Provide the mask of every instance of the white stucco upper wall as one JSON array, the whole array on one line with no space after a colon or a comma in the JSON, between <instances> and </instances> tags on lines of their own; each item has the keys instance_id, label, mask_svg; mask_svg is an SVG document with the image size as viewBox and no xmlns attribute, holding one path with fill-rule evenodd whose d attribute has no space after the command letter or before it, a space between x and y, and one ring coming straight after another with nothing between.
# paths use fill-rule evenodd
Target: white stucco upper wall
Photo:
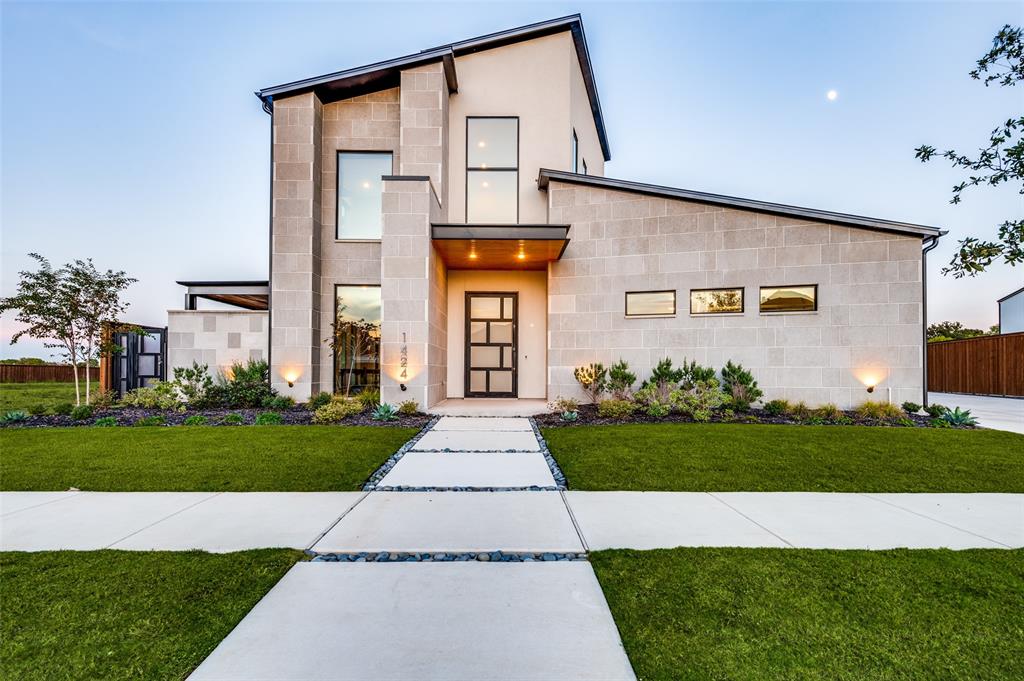
<instances>
[{"instance_id":1,"label":"white stucco upper wall","mask_svg":"<svg viewBox=\"0 0 1024 681\"><path fill-rule=\"evenodd\" d=\"M582 71L574 49L572 49L569 62L570 74L570 105L571 127L576 130L579 146L579 152L582 159L586 161L588 175L604 176L604 157ZM583 165L582 160L579 167L579 172L583 173Z\"/></svg>"},{"instance_id":2,"label":"white stucco upper wall","mask_svg":"<svg viewBox=\"0 0 1024 681\"><path fill-rule=\"evenodd\" d=\"M546 196L537 190L536 181L541 167L571 170L571 137L574 124L589 166L602 168L600 149L571 34L565 32L455 58L460 91L449 98L450 143L449 168L450 196L449 221L464 222L466 217L466 116L519 116L519 223L543 223L547 221ZM584 101L574 108L576 80Z\"/></svg>"}]
</instances>

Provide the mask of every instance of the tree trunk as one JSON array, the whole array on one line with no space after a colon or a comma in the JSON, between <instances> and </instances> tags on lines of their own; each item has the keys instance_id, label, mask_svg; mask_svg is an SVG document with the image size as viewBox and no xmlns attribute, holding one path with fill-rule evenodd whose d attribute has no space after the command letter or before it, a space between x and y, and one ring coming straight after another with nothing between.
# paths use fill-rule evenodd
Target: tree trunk
<instances>
[{"instance_id":1,"label":"tree trunk","mask_svg":"<svg viewBox=\"0 0 1024 681\"><path fill-rule=\"evenodd\" d=\"M76 397L76 406L81 404L78 368L77 355L73 348L70 353L73 371Z\"/></svg>"}]
</instances>

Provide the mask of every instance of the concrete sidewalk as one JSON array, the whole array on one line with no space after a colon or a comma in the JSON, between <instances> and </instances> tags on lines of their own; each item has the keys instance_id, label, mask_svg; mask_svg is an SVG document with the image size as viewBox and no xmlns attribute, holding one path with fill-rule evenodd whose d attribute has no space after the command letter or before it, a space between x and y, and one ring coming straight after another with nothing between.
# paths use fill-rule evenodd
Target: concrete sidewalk
<instances>
[{"instance_id":1,"label":"concrete sidewalk","mask_svg":"<svg viewBox=\"0 0 1024 681\"><path fill-rule=\"evenodd\" d=\"M573 551L624 548L645 549L684 546L790 547L847 549L922 548L1024 548L1024 494L685 493L663 492L523 492L134 493L46 492L0 492L0 549L31 551L67 549L194 550L221 552L267 547L289 547L329 552L392 551Z\"/></svg>"}]
</instances>

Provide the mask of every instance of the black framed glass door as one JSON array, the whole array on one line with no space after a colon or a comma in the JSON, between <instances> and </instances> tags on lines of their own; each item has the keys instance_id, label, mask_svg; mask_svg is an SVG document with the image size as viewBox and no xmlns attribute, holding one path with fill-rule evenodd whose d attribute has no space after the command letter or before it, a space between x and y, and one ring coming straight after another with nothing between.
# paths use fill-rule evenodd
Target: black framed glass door
<instances>
[{"instance_id":1,"label":"black framed glass door","mask_svg":"<svg viewBox=\"0 0 1024 681\"><path fill-rule=\"evenodd\" d=\"M467 292L465 303L466 329L465 378L465 396L470 397L517 397L517 341L518 297L516 292Z\"/></svg>"}]
</instances>

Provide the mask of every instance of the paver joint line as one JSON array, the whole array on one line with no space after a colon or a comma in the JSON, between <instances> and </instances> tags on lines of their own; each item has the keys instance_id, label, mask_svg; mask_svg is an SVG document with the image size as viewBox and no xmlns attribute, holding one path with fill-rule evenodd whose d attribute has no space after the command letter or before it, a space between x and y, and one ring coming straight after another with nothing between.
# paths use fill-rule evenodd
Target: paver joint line
<instances>
[{"instance_id":1,"label":"paver joint line","mask_svg":"<svg viewBox=\"0 0 1024 681\"><path fill-rule=\"evenodd\" d=\"M315 537L311 543L307 545L305 550L308 552L312 551L312 547L316 545L320 541L349 513L365 499L369 494L369 492L364 492L355 502L332 522L321 532Z\"/></svg>"},{"instance_id":2,"label":"paver joint line","mask_svg":"<svg viewBox=\"0 0 1024 681\"><path fill-rule=\"evenodd\" d=\"M859 493L860 496L882 503L930 521L938 523L954 529L1000 545L1010 549L1014 548L1008 544L956 525L949 523L937 518L918 512L882 498L877 497L870 493Z\"/></svg>"},{"instance_id":3,"label":"paver joint line","mask_svg":"<svg viewBox=\"0 0 1024 681\"><path fill-rule=\"evenodd\" d=\"M81 490L71 491L69 489L67 496L60 497L14 510L0 514L0 517L7 517L29 510L34 509L51 504L69 500L83 493Z\"/></svg>"},{"instance_id":4,"label":"paver joint line","mask_svg":"<svg viewBox=\"0 0 1024 681\"><path fill-rule=\"evenodd\" d=\"M565 506L571 521L576 531L585 552L589 553L590 549L585 536L569 503L564 490L559 493Z\"/></svg>"},{"instance_id":5,"label":"paver joint line","mask_svg":"<svg viewBox=\"0 0 1024 681\"><path fill-rule=\"evenodd\" d=\"M216 492L207 497L174 512L150 524L136 530L104 547L109 549L124 541L175 516L195 507L216 497L224 492Z\"/></svg>"},{"instance_id":6,"label":"paver joint line","mask_svg":"<svg viewBox=\"0 0 1024 681\"><path fill-rule=\"evenodd\" d=\"M789 541L775 532L754 520L711 492L708 492L707 494L750 522L764 530L784 543L791 548L797 548L794 544Z\"/></svg>"}]
</instances>

